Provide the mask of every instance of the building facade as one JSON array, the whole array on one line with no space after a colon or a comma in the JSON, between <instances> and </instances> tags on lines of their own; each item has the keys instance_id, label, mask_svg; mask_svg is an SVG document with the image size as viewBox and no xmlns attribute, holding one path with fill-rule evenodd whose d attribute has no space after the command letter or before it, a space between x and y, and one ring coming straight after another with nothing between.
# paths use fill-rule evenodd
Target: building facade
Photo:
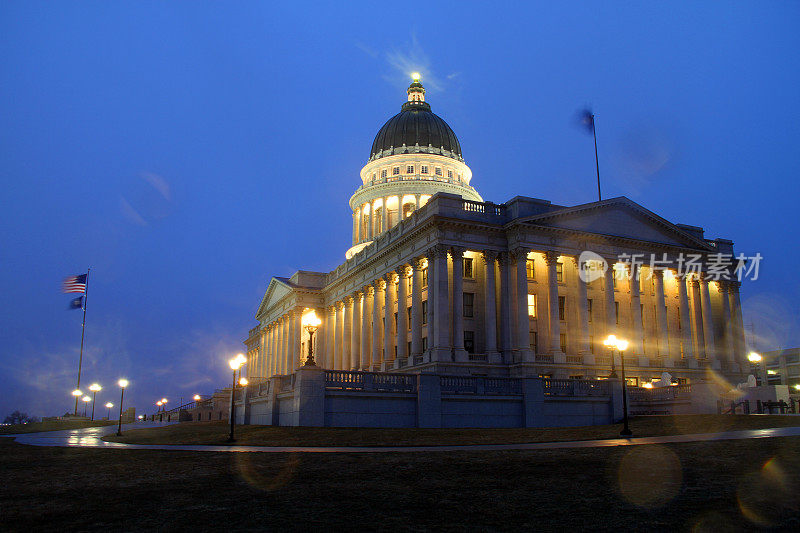
<instances>
[{"instance_id":1,"label":"building facade","mask_svg":"<svg viewBox=\"0 0 800 533\"><path fill-rule=\"evenodd\" d=\"M485 202L472 185L473 178L452 128L430 110L422 84L415 79L399 112L379 130L350 203L354 234L344 262L330 272L298 271L288 278L273 277L255 315L258 322L246 339L250 383L294 372L307 359L310 337L303 320L313 313L322 321L312 340L315 360L324 369L485 376L603 379L622 363L618 353L612 353L602 342L610 333L630 341L624 356L628 383L636 385L659 379L666 370L679 382L699 381L711 371L737 384L748 370L738 283L728 270L723 277L703 267L719 254L734 254L731 240L706 238L701 227L671 223L624 196L570 207L520 196L501 204ZM701 268L686 269L686 257L701 258Z\"/></svg>"}]
</instances>

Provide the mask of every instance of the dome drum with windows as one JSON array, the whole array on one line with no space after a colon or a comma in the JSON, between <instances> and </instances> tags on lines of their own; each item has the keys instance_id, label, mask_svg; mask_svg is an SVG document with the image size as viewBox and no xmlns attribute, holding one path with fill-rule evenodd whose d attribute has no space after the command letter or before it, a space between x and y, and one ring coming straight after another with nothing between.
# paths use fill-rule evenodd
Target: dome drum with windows
<instances>
[{"instance_id":1,"label":"dome drum with windows","mask_svg":"<svg viewBox=\"0 0 800 533\"><path fill-rule=\"evenodd\" d=\"M374 238L395 225L421 207L438 191L459 195L466 199L482 202L482 198L470 184L472 172L464 162L460 144L454 132L446 122L431 111L431 105L425 101L425 90L416 73L407 91L408 97L400 112L385 123L375 137L368 162L361 170L362 184L350 199L350 205L353 215L353 246L346 253L348 259L370 243Z\"/></svg>"}]
</instances>

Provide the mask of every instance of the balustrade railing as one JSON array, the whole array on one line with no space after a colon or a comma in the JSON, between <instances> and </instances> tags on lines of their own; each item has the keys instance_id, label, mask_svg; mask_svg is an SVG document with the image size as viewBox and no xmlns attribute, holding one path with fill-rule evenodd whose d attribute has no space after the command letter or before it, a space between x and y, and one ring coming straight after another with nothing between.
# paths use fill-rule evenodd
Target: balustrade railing
<instances>
[{"instance_id":1,"label":"balustrade railing","mask_svg":"<svg viewBox=\"0 0 800 533\"><path fill-rule=\"evenodd\" d=\"M581 364L583 361L583 357L579 355L567 355L566 358L566 362L569 363L576 363Z\"/></svg>"},{"instance_id":2,"label":"balustrade railing","mask_svg":"<svg viewBox=\"0 0 800 533\"><path fill-rule=\"evenodd\" d=\"M552 354L535 354L535 362L553 363L554 359Z\"/></svg>"},{"instance_id":3,"label":"balustrade railing","mask_svg":"<svg viewBox=\"0 0 800 533\"><path fill-rule=\"evenodd\" d=\"M631 402L671 401L681 399L688 399L691 395L691 384L682 384L672 386L648 388L632 387L628 387L628 395Z\"/></svg>"},{"instance_id":4,"label":"balustrade railing","mask_svg":"<svg viewBox=\"0 0 800 533\"><path fill-rule=\"evenodd\" d=\"M441 392L460 394L477 394L477 378L473 377L453 376L440 376L440 384Z\"/></svg>"},{"instance_id":5,"label":"balustrade railing","mask_svg":"<svg viewBox=\"0 0 800 533\"><path fill-rule=\"evenodd\" d=\"M543 378L543 387L545 396L610 396L611 392L609 381L599 380L561 379L547 378Z\"/></svg>"},{"instance_id":6,"label":"balustrade railing","mask_svg":"<svg viewBox=\"0 0 800 533\"><path fill-rule=\"evenodd\" d=\"M480 202L469 200L463 200L462 207L464 211L494 215L502 215L502 206L489 202Z\"/></svg>"},{"instance_id":7,"label":"balustrade railing","mask_svg":"<svg viewBox=\"0 0 800 533\"><path fill-rule=\"evenodd\" d=\"M416 375L410 374L384 373L353 371L325 370L325 388L331 390L373 391L388 392L416 392Z\"/></svg>"}]
</instances>

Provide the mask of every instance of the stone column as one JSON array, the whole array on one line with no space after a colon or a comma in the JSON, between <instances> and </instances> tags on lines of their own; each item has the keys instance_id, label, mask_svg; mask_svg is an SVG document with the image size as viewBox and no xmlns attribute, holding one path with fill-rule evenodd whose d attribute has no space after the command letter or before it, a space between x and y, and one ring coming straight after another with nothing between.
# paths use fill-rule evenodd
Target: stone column
<instances>
[{"instance_id":1,"label":"stone column","mask_svg":"<svg viewBox=\"0 0 800 533\"><path fill-rule=\"evenodd\" d=\"M587 285L585 279L585 275L582 274L584 267L579 261L579 257L572 257L576 275L578 307L579 341L579 349L578 353L582 356L584 364L594 364L594 359L590 345L588 319L588 296ZM591 357L591 361L586 359Z\"/></svg>"},{"instance_id":2,"label":"stone column","mask_svg":"<svg viewBox=\"0 0 800 533\"><path fill-rule=\"evenodd\" d=\"M374 239L374 230L373 221L374 215L372 202L369 202L369 207L368 232L368 239L370 240Z\"/></svg>"},{"instance_id":3,"label":"stone column","mask_svg":"<svg viewBox=\"0 0 800 533\"><path fill-rule=\"evenodd\" d=\"M282 325L281 326L281 374L285 375L289 374L289 314L284 314L281 318Z\"/></svg>"},{"instance_id":4,"label":"stone column","mask_svg":"<svg viewBox=\"0 0 800 533\"><path fill-rule=\"evenodd\" d=\"M452 271L453 279L453 313L452 317L453 331L452 337L454 360L468 363L468 355L464 347L463 308L463 258L465 249L461 247L451 247L450 251L453 263Z\"/></svg>"},{"instance_id":5,"label":"stone column","mask_svg":"<svg viewBox=\"0 0 800 533\"><path fill-rule=\"evenodd\" d=\"M523 362L534 362L534 357L533 352L530 347L530 321L528 311L528 290L527 271L526 266L529 249L524 247L518 247L512 251L512 255L515 267L516 279L516 285L515 290L517 306L515 311L517 328L516 333L516 349L518 353L518 361ZM556 312L557 310L557 287L556 289ZM552 267L555 268L555 262ZM556 350L560 353L560 349Z\"/></svg>"},{"instance_id":6,"label":"stone column","mask_svg":"<svg viewBox=\"0 0 800 533\"><path fill-rule=\"evenodd\" d=\"M547 275L548 314L550 345L550 353L557 355L563 355L560 344L560 325L558 299L557 264L559 253L554 251L548 251L544 255L546 265Z\"/></svg>"},{"instance_id":7,"label":"stone column","mask_svg":"<svg viewBox=\"0 0 800 533\"><path fill-rule=\"evenodd\" d=\"M631 303L632 330L629 351L632 355L642 356L644 347L644 332L642 324L642 311L639 278L641 275L641 265L636 264L632 264L631 269L631 277L629 282Z\"/></svg>"},{"instance_id":8,"label":"stone column","mask_svg":"<svg viewBox=\"0 0 800 533\"><path fill-rule=\"evenodd\" d=\"M381 362L381 333L382 329L381 318L381 307L379 295L381 288L381 281L377 280L373 282L372 299L373 299L372 310L372 353L370 371Z\"/></svg>"},{"instance_id":9,"label":"stone column","mask_svg":"<svg viewBox=\"0 0 800 533\"><path fill-rule=\"evenodd\" d=\"M288 324L287 347L287 374L292 373L296 367L295 365L296 355L294 339L297 334L295 327L295 317L296 311L292 309L288 314Z\"/></svg>"},{"instance_id":10,"label":"stone column","mask_svg":"<svg viewBox=\"0 0 800 533\"><path fill-rule=\"evenodd\" d=\"M388 227L388 197L383 197L382 202L383 200L382 217L382 232L386 232L389 228Z\"/></svg>"},{"instance_id":11,"label":"stone column","mask_svg":"<svg viewBox=\"0 0 800 533\"><path fill-rule=\"evenodd\" d=\"M360 358L360 362L358 366L359 370L370 370L370 341L371 333L372 305L374 298L373 289L370 285L363 288L363 297L361 321L361 335Z\"/></svg>"},{"instance_id":12,"label":"stone column","mask_svg":"<svg viewBox=\"0 0 800 533\"><path fill-rule=\"evenodd\" d=\"M722 304L723 333L722 344L724 353L721 355L721 359L730 362L735 362L733 339L733 322L729 298L728 294L729 290L729 284L725 281L718 282Z\"/></svg>"},{"instance_id":13,"label":"stone column","mask_svg":"<svg viewBox=\"0 0 800 533\"><path fill-rule=\"evenodd\" d=\"M331 359L331 368L338 370L342 369L342 354L343 344L342 340L343 324L343 310L344 306L342 302L336 302L334 305L334 330L333 351Z\"/></svg>"},{"instance_id":14,"label":"stone column","mask_svg":"<svg viewBox=\"0 0 800 533\"><path fill-rule=\"evenodd\" d=\"M700 283L697 278L693 277L689 280L689 286L691 290L692 298L692 323L694 335L694 351L696 359L702 359L705 355L704 346L703 325L703 321L701 309ZM689 361L690 367L694 364Z\"/></svg>"},{"instance_id":15,"label":"stone column","mask_svg":"<svg viewBox=\"0 0 800 533\"><path fill-rule=\"evenodd\" d=\"M353 212L353 245L357 244L359 242L358 239L358 219L357 212L355 209Z\"/></svg>"},{"instance_id":16,"label":"stone column","mask_svg":"<svg viewBox=\"0 0 800 533\"><path fill-rule=\"evenodd\" d=\"M421 194L415 194L415 211L419 209L420 207L421 198Z\"/></svg>"},{"instance_id":17,"label":"stone column","mask_svg":"<svg viewBox=\"0 0 800 533\"><path fill-rule=\"evenodd\" d=\"M324 323L326 328L325 333L325 347L322 362L317 361L317 364L327 369L333 369L334 353L335 326L336 312L335 306L326 306L324 310L325 316L326 318Z\"/></svg>"},{"instance_id":18,"label":"stone column","mask_svg":"<svg viewBox=\"0 0 800 533\"><path fill-rule=\"evenodd\" d=\"M688 300L688 296L686 284L687 280L676 273L674 277L677 283L680 315L681 333L681 340L683 347L683 359L688 360L693 359L694 355L692 347L691 325Z\"/></svg>"},{"instance_id":19,"label":"stone column","mask_svg":"<svg viewBox=\"0 0 800 533\"><path fill-rule=\"evenodd\" d=\"M422 272L424 265L424 260L421 258L415 258L412 262L412 290L411 299L412 303L411 308L411 352L409 355L408 366L414 365L414 357L422 355L422 314L421 310Z\"/></svg>"},{"instance_id":20,"label":"stone column","mask_svg":"<svg viewBox=\"0 0 800 533\"><path fill-rule=\"evenodd\" d=\"M706 358L713 362L716 358L715 343L715 337L713 328L712 311L707 275L703 274L700 281L700 295L703 330L704 348Z\"/></svg>"},{"instance_id":21,"label":"stone column","mask_svg":"<svg viewBox=\"0 0 800 533\"><path fill-rule=\"evenodd\" d=\"M291 373L301 366L301 359L305 355L301 353L302 317L302 308L299 308L294 311L293 326L293 333L292 340L294 347L294 356L292 362Z\"/></svg>"},{"instance_id":22,"label":"stone column","mask_svg":"<svg viewBox=\"0 0 800 533\"><path fill-rule=\"evenodd\" d=\"M342 312L342 322L343 326L342 331L342 349L341 370L351 370L352 368L351 362L352 344L353 300L351 296L346 296L343 300L344 304Z\"/></svg>"},{"instance_id":23,"label":"stone column","mask_svg":"<svg viewBox=\"0 0 800 533\"><path fill-rule=\"evenodd\" d=\"M404 265L394 270L398 277L397 315L398 315L396 336L397 350L397 357L395 361L395 368L399 368L399 361L407 361L408 355L408 330L407 301L408 276L407 267Z\"/></svg>"},{"instance_id":24,"label":"stone column","mask_svg":"<svg viewBox=\"0 0 800 533\"><path fill-rule=\"evenodd\" d=\"M487 361L491 363L497 363L501 362L501 357L497 347L497 317L496 294L495 271L495 261L497 257L497 252L493 250L484 250L481 255L484 264L485 278L484 292L485 314L485 349L487 357Z\"/></svg>"},{"instance_id":25,"label":"stone column","mask_svg":"<svg viewBox=\"0 0 800 533\"><path fill-rule=\"evenodd\" d=\"M732 280L729 284L731 302L730 303L732 311L734 328L734 347L735 359L739 364L741 369L746 368L746 352L742 311L739 292L740 282Z\"/></svg>"},{"instance_id":26,"label":"stone column","mask_svg":"<svg viewBox=\"0 0 800 533\"><path fill-rule=\"evenodd\" d=\"M348 370L358 370L360 363L361 331L361 316L362 292L354 292L353 297L351 331L351 349Z\"/></svg>"},{"instance_id":27,"label":"stone column","mask_svg":"<svg viewBox=\"0 0 800 533\"><path fill-rule=\"evenodd\" d=\"M509 271L510 263L509 252L500 252L497 258L500 274L500 348L504 355L507 363L512 361L511 340L511 308Z\"/></svg>"},{"instance_id":28,"label":"stone column","mask_svg":"<svg viewBox=\"0 0 800 533\"><path fill-rule=\"evenodd\" d=\"M273 375L277 374L277 345L278 341L277 330L276 324L273 322L270 326L270 348L269 357L270 363L269 368L268 377L272 377Z\"/></svg>"},{"instance_id":29,"label":"stone column","mask_svg":"<svg viewBox=\"0 0 800 533\"><path fill-rule=\"evenodd\" d=\"M615 299L613 282L614 274L614 259L605 258L607 268L604 274L604 295L606 326L606 336L617 333L615 306Z\"/></svg>"},{"instance_id":30,"label":"stone column","mask_svg":"<svg viewBox=\"0 0 800 533\"><path fill-rule=\"evenodd\" d=\"M658 356L669 359L669 336L663 277L664 271L660 269L654 269L653 274L655 281L655 287L657 327L657 336Z\"/></svg>"},{"instance_id":31,"label":"stone column","mask_svg":"<svg viewBox=\"0 0 800 533\"><path fill-rule=\"evenodd\" d=\"M429 309L433 308L434 334L433 342L432 361L450 361L452 350L450 343L449 302L448 259L447 247L442 245L436 245L434 252L435 257L433 281L429 280L428 296L429 304Z\"/></svg>"},{"instance_id":32,"label":"stone column","mask_svg":"<svg viewBox=\"0 0 800 533\"><path fill-rule=\"evenodd\" d=\"M381 366L381 370L386 370L392 368L394 360L394 343L395 339L394 332L394 303L395 295L394 272L389 272L385 278L384 301L384 355Z\"/></svg>"}]
</instances>

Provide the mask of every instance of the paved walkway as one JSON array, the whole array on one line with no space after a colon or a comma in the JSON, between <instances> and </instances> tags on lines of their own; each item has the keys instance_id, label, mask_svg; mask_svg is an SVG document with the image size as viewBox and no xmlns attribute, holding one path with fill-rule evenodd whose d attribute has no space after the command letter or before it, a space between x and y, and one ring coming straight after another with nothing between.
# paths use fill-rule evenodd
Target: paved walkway
<instances>
[{"instance_id":1,"label":"paved walkway","mask_svg":"<svg viewBox=\"0 0 800 533\"><path fill-rule=\"evenodd\" d=\"M642 437L595 440L511 444L477 445L350 447L272 446L183 445L151 445L118 443L102 441L102 437L116 432L116 426L99 427L4 436L16 438L17 442L30 445L116 449L227 452L259 452L282 453L292 452L313 453L368 453L413 452L475 451L532 450L574 448L585 448L695 442L796 436L800 436L800 427L773 428L712 433L650 437ZM163 426L167 423L140 422L124 425L122 430Z\"/></svg>"}]
</instances>

